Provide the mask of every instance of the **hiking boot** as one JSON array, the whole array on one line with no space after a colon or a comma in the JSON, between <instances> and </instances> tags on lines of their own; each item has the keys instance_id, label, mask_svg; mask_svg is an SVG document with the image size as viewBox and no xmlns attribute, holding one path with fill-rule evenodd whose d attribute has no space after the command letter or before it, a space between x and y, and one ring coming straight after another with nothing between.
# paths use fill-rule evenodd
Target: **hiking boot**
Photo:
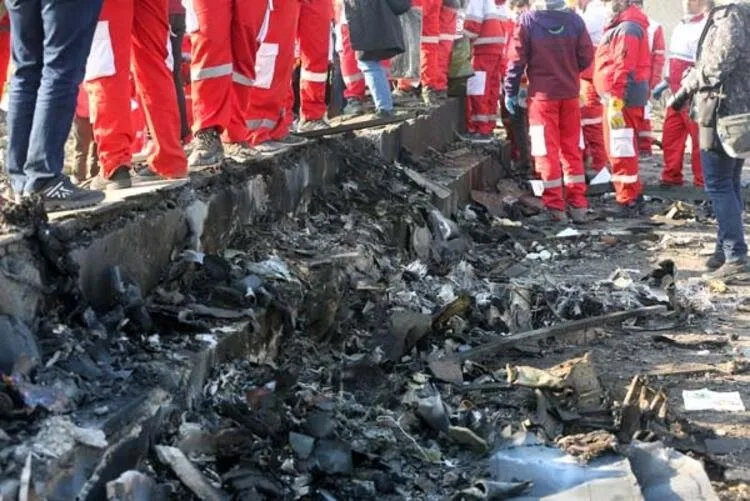
<instances>
[{"instance_id":1,"label":"hiking boot","mask_svg":"<svg viewBox=\"0 0 750 501\"><path fill-rule=\"evenodd\" d=\"M213 167L219 166L224 160L224 149L220 137L219 131L215 128L210 128L196 132L191 147L191 152L188 159L189 170L198 171Z\"/></svg>"},{"instance_id":2,"label":"hiking boot","mask_svg":"<svg viewBox=\"0 0 750 501\"><path fill-rule=\"evenodd\" d=\"M556 224L561 223L568 223L568 218L565 211L559 210L546 210L540 214L533 216L529 218L531 222L541 224L552 223Z\"/></svg>"},{"instance_id":3,"label":"hiking boot","mask_svg":"<svg viewBox=\"0 0 750 501\"><path fill-rule=\"evenodd\" d=\"M280 141L270 140L259 144L254 147L262 156L272 156L283 152L291 148L290 146Z\"/></svg>"},{"instance_id":4,"label":"hiking boot","mask_svg":"<svg viewBox=\"0 0 750 501\"><path fill-rule=\"evenodd\" d=\"M715 271L720 268L724 265L726 261L725 256L723 252L718 250L706 261L705 265L706 269L711 272Z\"/></svg>"},{"instance_id":5,"label":"hiking boot","mask_svg":"<svg viewBox=\"0 0 750 501\"><path fill-rule=\"evenodd\" d=\"M342 116L350 116L350 117L362 115L364 112L364 104L361 99L352 98L348 100L346 105L341 112Z\"/></svg>"},{"instance_id":6,"label":"hiking boot","mask_svg":"<svg viewBox=\"0 0 750 501\"><path fill-rule=\"evenodd\" d=\"M572 207L568 209L568 214L571 220L575 224L584 224L588 222L587 216L588 212L588 208L574 208Z\"/></svg>"},{"instance_id":7,"label":"hiking boot","mask_svg":"<svg viewBox=\"0 0 750 501\"><path fill-rule=\"evenodd\" d=\"M704 274L701 278L708 280L720 280L728 283L733 280L740 281L746 281L750 280L750 270L745 260L741 260L741 261L727 262L714 271Z\"/></svg>"},{"instance_id":8,"label":"hiking boot","mask_svg":"<svg viewBox=\"0 0 750 501\"><path fill-rule=\"evenodd\" d=\"M228 143L224 145L225 156L238 163L244 163L259 159L260 153L246 142L239 142L235 143Z\"/></svg>"},{"instance_id":9,"label":"hiking boot","mask_svg":"<svg viewBox=\"0 0 750 501\"><path fill-rule=\"evenodd\" d=\"M38 192L41 196L46 210L49 212L71 210L94 206L100 203L104 200L105 196L104 192L84 189L75 186L67 176L63 175L45 184L47 185Z\"/></svg>"},{"instance_id":10,"label":"hiking boot","mask_svg":"<svg viewBox=\"0 0 750 501\"><path fill-rule=\"evenodd\" d=\"M625 204L617 204L616 207L606 210L608 216L619 219L623 219L640 218L643 214L643 200L641 196L635 201Z\"/></svg>"},{"instance_id":11,"label":"hiking boot","mask_svg":"<svg viewBox=\"0 0 750 501\"><path fill-rule=\"evenodd\" d=\"M423 87L421 94L422 99L424 103L428 106L435 106L439 105L442 101L439 92L429 87Z\"/></svg>"},{"instance_id":12,"label":"hiking boot","mask_svg":"<svg viewBox=\"0 0 750 501\"><path fill-rule=\"evenodd\" d=\"M304 137L294 134L289 134L283 138L278 140L278 142L289 147L293 147L300 146L307 144L310 140Z\"/></svg>"},{"instance_id":13,"label":"hiking boot","mask_svg":"<svg viewBox=\"0 0 750 501\"><path fill-rule=\"evenodd\" d=\"M309 132L328 129L330 128L330 124L326 121L322 119L318 120L301 120L296 129L297 132Z\"/></svg>"},{"instance_id":14,"label":"hiking boot","mask_svg":"<svg viewBox=\"0 0 750 501\"><path fill-rule=\"evenodd\" d=\"M109 178L105 178L101 172L93 180L91 184L91 190L108 191L130 188L132 185L132 181L130 173L130 167L124 165L115 169L115 170Z\"/></svg>"}]
</instances>

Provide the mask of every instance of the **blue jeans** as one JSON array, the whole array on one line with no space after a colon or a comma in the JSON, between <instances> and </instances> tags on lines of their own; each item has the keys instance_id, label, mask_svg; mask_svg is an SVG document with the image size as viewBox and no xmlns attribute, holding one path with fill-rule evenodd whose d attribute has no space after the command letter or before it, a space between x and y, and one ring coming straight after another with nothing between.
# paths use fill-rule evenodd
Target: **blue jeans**
<instances>
[{"instance_id":1,"label":"blue jeans","mask_svg":"<svg viewBox=\"0 0 750 501\"><path fill-rule=\"evenodd\" d=\"M369 89L376 107L377 111L389 111L393 110L393 103L390 85L385 70L379 61L369 61L357 60L358 68L363 72L366 84Z\"/></svg>"},{"instance_id":2,"label":"blue jeans","mask_svg":"<svg viewBox=\"0 0 750 501\"><path fill-rule=\"evenodd\" d=\"M9 141L6 165L15 194L28 194L39 191L62 174L64 158L64 146L71 128L79 86L85 74L85 67L103 0L5 0L11 24L12 57L16 69L10 85L8 120Z\"/></svg>"},{"instance_id":3,"label":"blue jeans","mask_svg":"<svg viewBox=\"0 0 750 501\"><path fill-rule=\"evenodd\" d=\"M742 199L740 181L744 160L731 158L724 153L711 150L701 150L701 158L705 181L705 190L712 203L718 221L717 252L723 250L726 262L731 263L745 260L747 253L742 215L744 210L744 203Z\"/></svg>"}]
</instances>

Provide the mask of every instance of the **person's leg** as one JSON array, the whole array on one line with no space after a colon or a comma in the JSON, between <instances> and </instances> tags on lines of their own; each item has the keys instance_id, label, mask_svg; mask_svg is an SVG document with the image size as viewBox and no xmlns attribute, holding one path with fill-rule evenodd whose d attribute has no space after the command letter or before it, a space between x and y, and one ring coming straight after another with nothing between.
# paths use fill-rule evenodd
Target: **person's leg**
<instances>
[{"instance_id":1,"label":"person's leg","mask_svg":"<svg viewBox=\"0 0 750 501\"><path fill-rule=\"evenodd\" d=\"M58 182L63 173L65 146L72 124L80 84L84 76L87 59L101 5L101 0L62 2L51 0L41 0L41 11L44 37L43 68L37 97L24 172L26 177L24 191L30 193L41 191L49 184Z\"/></svg>"},{"instance_id":2,"label":"person's leg","mask_svg":"<svg viewBox=\"0 0 750 501\"><path fill-rule=\"evenodd\" d=\"M339 53L342 74L346 88L343 96L348 100L355 99L360 101L364 101L366 87L363 74L359 69L355 53L351 45L350 33L348 24L340 24L341 50Z\"/></svg>"},{"instance_id":3,"label":"person's leg","mask_svg":"<svg viewBox=\"0 0 750 501\"><path fill-rule=\"evenodd\" d=\"M311 0L302 3L298 31L301 64L300 85L300 112L301 122L324 120L326 113L326 104L325 97L328 78L329 56L331 34L332 4L331 0Z\"/></svg>"},{"instance_id":4,"label":"person's leg","mask_svg":"<svg viewBox=\"0 0 750 501\"><path fill-rule=\"evenodd\" d=\"M581 111L583 133L584 135L584 142L587 154L591 157L591 169L597 173L607 165L607 156L604 144L603 121L603 108L598 95L592 82L582 79L581 82L581 92L584 97L584 102Z\"/></svg>"},{"instance_id":5,"label":"person's leg","mask_svg":"<svg viewBox=\"0 0 750 501\"><path fill-rule=\"evenodd\" d=\"M10 86L8 119L8 147L6 166L14 192L18 195L23 194L26 178L24 172L35 111L37 96L42 76L44 32L42 18L42 8L40 0L20 2L9 2L7 6L12 25L12 56L15 69Z\"/></svg>"},{"instance_id":6,"label":"person's leg","mask_svg":"<svg viewBox=\"0 0 750 501\"><path fill-rule=\"evenodd\" d=\"M73 162L73 174L78 182L86 181L88 172L87 165L91 143L93 139L93 131L88 117L75 116L73 123L72 131L74 155Z\"/></svg>"},{"instance_id":7,"label":"person's leg","mask_svg":"<svg viewBox=\"0 0 750 501\"><path fill-rule=\"evenodd\" d=\"M385 70L379 61L364 61L360 60L358 63L360 70L363 72L367 86L370 90L377 110L387 112L393 110L393 104L390 86Z\"/></svg>"},{"instance_id":8,"label":"person's leg","mask_svg":"<svg viewBox=\"0 0 750 501\"><path fill-rule=\"evenodd\" d=\"M181 139L184 140L190 135L187 118L186 100L181 68L182 64L182 46L185 33L185 14L170 14L169 18L170 30L170 40L173 59L173 79L177 96L178 108L180 115L180 131Z\"/></svg>"},{"instance_id":9,"label":"person's leg","mask_svg":"<svg viewBox=\"0 0 750 501\"><path fill-rule=\"evenodd\" d=\"M487 136L492 134L497 122L497 104L499 96L499 67L501 56L497 54L487 53L474 54L472 62L475 72L474 78L478 78L481 83L483 79L483 86L471 87L467 88L468 95L467 100L467 131Z\"/></svg>"},{"instance_id":10,"label":"person's leg","mask_svg":"<svg viewBox=\"0 0 750 501\"><path fill-rule=\"evenodd\" d=\"M563 178L560 160L560 101L537 100L531 99L529 103L530 136L531 140L531 152L535 159L537 171L544 183L544 191L542 197L543 204L548 211L563 212L565 208L565 203L563 199Z\"/></svg>"},{"instance_id":11,"label":"person's leg","mask_svg":"<svg viewBox=\"0 0 750 501\"><path fill-rule=\"evenodd\" d=\"M445 88L440 88L443 84L440 74L440 12L442 5L442 0L423 0L422 5L423 18L421 44L421 82L424 90L429 89L436 91L443 91L447 89L447 77L445 80Z\"/></svg>"},{"instance_id":12,"label":"person's leg","mask_svg":"<svg viewBox=\"0 0 750 501\"><path fill-rule=\"evenodd\" d=\"M11 54L10 26L5 26L4 22L0 22L0 96L2 96L5 86L7 78ZM7 12L3 18L3 21L7 21L8 15Z\"/></svg>"},{"instance_id":13,"label":"person's leg","mask_svg":"<svg viewBox=\"0 0 750 501\"><path fill-rule=\"evenodd\" d=\"M604 142L612 168L612 181L615 188L617 203L623 206L631 206L639 201L642 190L642 186L639 174L638 149L638 126L642 119L642 108L624 108L623 113L626 127L618 130L611 130L608 123L606 108L603 113L604 119ZM626 144L621 141L613 141L615 134L621 137L625 134L632 136L632 142Z\"/></svg>"},{"instance_id":14,"label":"person's leg","mask_svg":"<svg viewBox=\"0 0 750 501\"><path fill-rule=\"evenodd\" d=\"M737 191L742 164L720 152L703 150L701 153L705 179L705 190L712 203L718 222L717 245L721 244L724 251L726 262L730 263L744 260L747 253L747 249L744 239L744 232L741 208L738 204Z\"/></svg>"},{"instance_id":15,"label":"person's leg","mask_svg":"<svg viewBox=\"0 0 750 501\"><path fill-rule=\"evenodd\" d=\"M583 152L580 146L581 138L581 109L579 99L575 98L559 102L561 103L559 119L561 160L565 192L565 198L568 206L574 209L584 209L588 207L588 201L586 197L586 181L583 162Z\"/></svg>"},{"instance_id":16,"label":"person's leg","mask_svg":"<svg viewBox=\"0 0 750 501\"><path fill-rule=\"evenodd\" d=\"M652 155L652 149L653 145L652 136L652 131L651 116L652 108L650 103L648 103L644 108L644 116L640 123L640 126L638 132L638 136L639 154L648 156Z\"/></svg>"},{"instance_id":17,"label":"person's leg","mask_svg":"<svg viewBox=\"0 0 750 501\"><path fill-rule=\"evenodd\" d=\"M115 187L125 187L129 184L125 178L125 173L130 167L132 159L131 149L134 141L134 133L131 121L130 69L133 19L134 12L132 0L104 0L96 35L92 49L92 57L97 62L94 67L90 62L86 77L86 89L89 95L90 110L95 140L98 145L99 162L101 168L100 177L109 180L117 172L118 179L122 176L122 183ZM166 38L163 44L166 50Z\"/></svg>"},{"instance_id":18,"label":"person's leg","mask_svg":"<svg viewBox=\"0 0 750 501\"><path fill-rule=\"evenodd\" d=\"M134 0L137 12L133 22L132 67L137 91L154 144L154 150L147 162L158 175L171 178L179 178L187 175L187 160L181 144L180 116L173 78L166 63L167 55L166 43L169 39L169 30L167 10L167 0Z\"/></svg>"},{"instance_id":19,"label":"person's leg","mask_svg":"<svg viewBox=\"0 0 750 501\"><path fill-rule=\"evenodd\" d=\"M661 183L668 185L674 185L681 186L683 183L683 168L685 148L685 143L687 136L686 124L682 112L677 112L668 106L663 126L662 145L664 160L664 166L661 177Z\"/></svg>"},{"instance_id":20,"label":"person's leg","mask_svg":"<svg viewBox=\"0 0 750 501\"><path fill-rule=\"evenodd\" d=\"M443 90L447 90L448 84L448 75L450 64L452 50L456 34L457 24L457 10L443 5L441 7L439 20L440 24L440 36L439 59L440 70L439 77L439 87Z\"/></svg>"},{"instance_id":21,"label":"person's leg","mask_svg":"<svg viewBox=\"0 0 750 501\"><path fill-rule=\"evenodd\" d=\"M294 37L289 35L295 32L298 21L300 4L299 0L274 0L274 9L271 13L267 34L256 55L256 78L250 93L247 124L249 131L248 141L253 146L289 136L289 127L293 119L291 112L292 103L289 99L291 95L291 84L294 61Z\"/></svg>"}]
</instances>

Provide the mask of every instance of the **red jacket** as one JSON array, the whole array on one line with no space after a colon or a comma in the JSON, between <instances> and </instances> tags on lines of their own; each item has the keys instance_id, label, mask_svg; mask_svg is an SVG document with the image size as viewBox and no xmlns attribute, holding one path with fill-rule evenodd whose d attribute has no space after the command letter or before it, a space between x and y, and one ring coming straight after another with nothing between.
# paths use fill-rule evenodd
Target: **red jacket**
<instances>
[{"instance_id":1,"label":"red jacket","mask_svg":"<svg viewBox=\"0 0 750 501\"><path fill-rule=\"evenodd\" d=\"M615 17L607 27L603 38L596 52L594 76L594 83L596 90L600 95L623 99L627 107L642 107L646 105L650 94L651 58L648 37L649 18L637 7L632 5Z\"/></svg>"},{"instance_id":2,"label":"red jacket","mask_svg":"<svg viewBox=\"0 0 750 501\"><path fill-rule=\"evenodd\" d=\"M657 86L662 80L666 58L666 44L663 26L655 21L649 18L649 26L648 30L649 40L649 45L651 52L651 72L649 84L651 89Z\"/></svg>"},{"instance_id":3,"label":"red jacket","mask_svg":"<svg viewBox=\"0 0 750 501\"><path fill-rule=\"evenodd\" d=\"M469 0L465 9L464 32L471 42L474 54L504 54L506 42L506 24L508 17L508 11L504 4L506 0Z\"/></svg>"},{"instance_id":4,"label":"red jacket","mask_svg":"<svg viewBox=\"0 0 750 501\"><path fill-rule=\"evenodd\" d=\"M672 35L670 47L669 61L668 80L671 91L675 93L679 90L682 78L686 70L693 66L695 62L698 45L699 40L706 22L706 18L705 14L700 14L684 20L674 28Z\"/></svg>"}]
</instances>

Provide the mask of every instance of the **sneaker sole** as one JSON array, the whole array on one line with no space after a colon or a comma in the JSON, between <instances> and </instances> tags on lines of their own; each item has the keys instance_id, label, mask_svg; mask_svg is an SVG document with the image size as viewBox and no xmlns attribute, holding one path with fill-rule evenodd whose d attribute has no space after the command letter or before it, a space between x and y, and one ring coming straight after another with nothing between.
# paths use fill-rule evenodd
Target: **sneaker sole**
<instances>
[{"instance_id":1,"label":"sneaker sole","mask_svg":"<svg viewBox=\"0 0 750 501\"><path fill-rule=\"evenodd\" d=\"M96 206L103 202L105 198L103 192L102 195L98 200L82 201L51 202L44 202L44 207L47 212L59 212L73 210L77 210Z\"/></svg>"}]
</instances>

